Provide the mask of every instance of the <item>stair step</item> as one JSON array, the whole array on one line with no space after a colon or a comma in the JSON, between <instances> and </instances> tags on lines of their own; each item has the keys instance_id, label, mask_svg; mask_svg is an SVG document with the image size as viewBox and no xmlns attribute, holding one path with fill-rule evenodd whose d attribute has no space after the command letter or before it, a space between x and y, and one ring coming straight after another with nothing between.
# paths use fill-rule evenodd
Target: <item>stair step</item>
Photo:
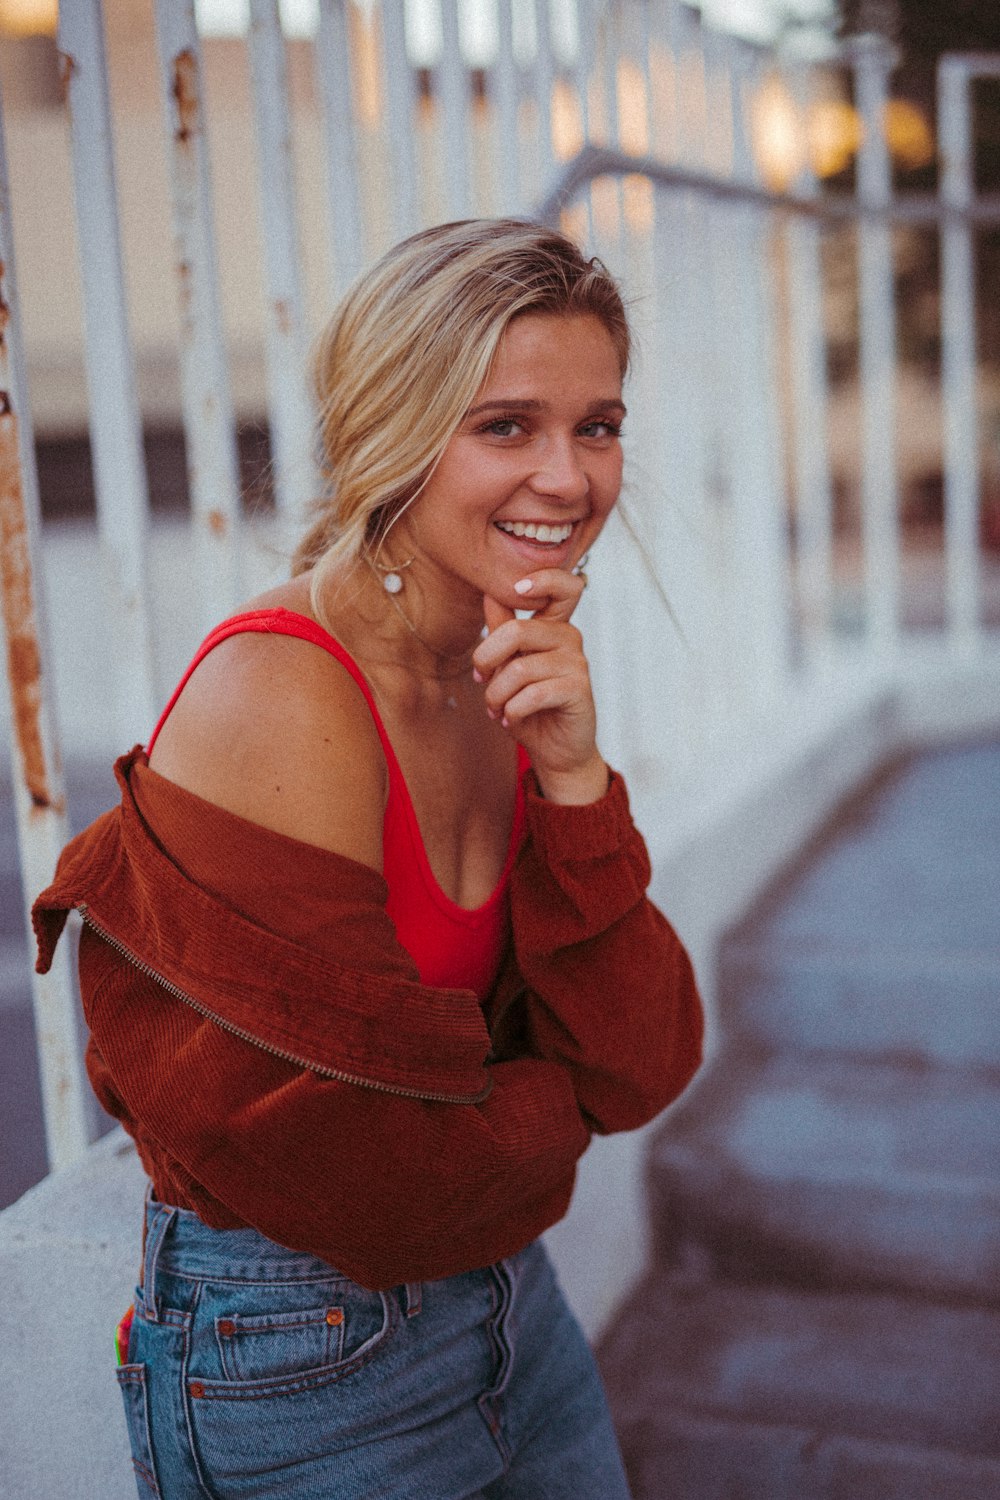
<instances>
[{"instance_id":1,"label":"stair step","mask_svg":"<svg viewBox=\"0 0 1000 1500\"><path fill-rule=\"evenodd\" d=\"M1000 1083L991 1072L874 1063L841 1057L776 1056L720 1059L656 1136L647 1162L656 1252L675 1265L696 1245L724 1273L738 1280L774 1280L811 1285L888 1287L940 1297L1000 1302Z\"/></svg>"},{"instance_id":2,"label":"stair step","mask_svg":"<svg viewBox=\"0 0 1000 1500\"><path fill-rule=\"evenodd\" d=\"M657 1272L632 1295L598 1352L635 1500L959 1500L1000 1495L1000 1314L985 1309L937 1305L897 1297L738 1286Z\"/></svg>"},{"instance_id":3,"label":"stair step","mask_svg":"<svg viewBox=\"0 0 1000 1500\"><path fill-rule=\"evenodd\" d=\"M738 1046L749 1040L774 1049L839 1050L856 1054L905 1054L950 1064L1000 1064L1000 921L997 916L996 863L1000 842L1000 745L979 745L925 755L896 768L840 815L835 828L788 873L721 946L719 977L722 1028L728 1040Z\"/></svg>"},{"instance_id":4,"label":"stair step","mask_svg":"<svg viewBox=\"0 0 1000 1500\"><path fill-rule=\"evenodd\" d=\"M870 1057L904 1056L929 1064L1000 1067L1000 938L993 948L981 943L976 951L926 950L913 945L868 951L858 942L779 944L760 934L752 942L731 940L723 947L719 968L719 992L724 998L724 1027L727 1043L737 1048L750 1044L776 1050L835 1051Z\"/></svg>"}]
</instances>

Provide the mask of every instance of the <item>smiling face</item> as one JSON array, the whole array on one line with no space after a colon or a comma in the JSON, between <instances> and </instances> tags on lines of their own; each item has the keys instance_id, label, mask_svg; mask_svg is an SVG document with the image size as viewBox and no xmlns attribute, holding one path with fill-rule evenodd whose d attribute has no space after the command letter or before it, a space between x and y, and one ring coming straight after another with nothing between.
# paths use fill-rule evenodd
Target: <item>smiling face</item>
<instances>
[{"instance_id":1,"label":"smiling face","mask_svg":"<svg viewBox=\"0 0 1000 1500\"><path fill-rule=\"evenodd\" d=\"M528 313L513 320L501 341L494 365L421 494L394 529L402 546L414 555L424 585L440 584L452 598L459 587L478 600L486 593L513 608L522 604L512 585L528 574L544 567L570 568L592 545L615 504L621 487L622 455L619 432L624 415L618 354L605 326L595 316Z\"/></svg>"}]
</instances>

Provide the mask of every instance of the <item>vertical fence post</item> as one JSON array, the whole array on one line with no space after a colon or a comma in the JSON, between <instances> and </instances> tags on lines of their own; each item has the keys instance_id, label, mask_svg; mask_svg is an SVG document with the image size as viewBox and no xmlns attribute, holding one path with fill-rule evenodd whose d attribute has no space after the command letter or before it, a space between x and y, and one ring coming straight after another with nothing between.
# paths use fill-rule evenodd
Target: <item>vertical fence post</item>
<instances>
[{"instance_id":1,"label":"vertical fence post","mask_svg":"<svg viewBox=\"0 0 1000 1500\"><path fill-rule=\"evenodd\" d=\"M470 133L471 129L469 87L469 79L461 49L457 0L440 0L442 31L442 52L437 72L437 82L439 91L438 114L444 161L444 191L446 212L449 219L460 219L471 211Z\"/></svg>"},{"instance_id":2,"label":"vertical fence post","mask_svg":"<svg viewBox=\"0 0 1000 1500\"><path fill-rule=\"evenodd\" d=\"M50 659L41 593L39 501L18 312L5 141L0 106L0 592L2 596L2 629L10 702L12 768L21 876L26 915L33 899L52 879L57 856L67 837L65 799L48 663ZM81 1154L92 1138L89 1092L84 1078L70 943L60 943L48 975L31 975L48 1164L52 1170L67 1165Z\"/></svg>"},{"instance_id":3,"label":"vertical fence post","mask_svg":"<svg viewBox=\"0 0 1000 1500\"><path fill-rule=\"evenodd\" d=\"M327 203L330 245L334 260L335 284L341 294L359 273L364 262L364 238L357 166L358 160L353 110L351 74L352 61L347 14L354 0L320 0L319 21L315 45L315 57L318 91L322 103L327 171Z\"/></svg>"},{"instance_id":4,"label":"vertical fence post","mask_svg":"<svg viewBox=\"0 0 1000 1500\"><path fill-rule=\"evenodd\" d=\"M534 72L537 114L538 172L541 181L547 191L553 179L555 164L553 141L553 90L555 77L550 0L535 0L534 8L536 31L536 47Z\"/></svg>"},{"instance_id":5,"label":"vertical fence post","mask_svg":"<svg viewBox=\"0 0 1000 1500\"><path fill-rule=\"evenodd\" d=\"M108 83L100 0L78 0L61 8L59 26L62 75L70 121L76 216L85 330L85 360L91 417L90 430L99 537L110 619L109 639L115 641L114 732L120 750L145 735L154 721L157 698L147 575L148 496L140 418L125 299Z\"/></svg>"},{"instance_id":6,"label":"vertical fence post","mask_svg":"<svg viewBox=\"0 0 1000 1500\"><path fill-rule=\"evenodd\" d=\"M786 500L777 405L778 379L775 339L772 226L766 211L748 204L720 213L726 239L719 243L716 260L721 295L716 326L723 366L728 368L732 405L726 417L730 430L730 474L733 495L732 542L734 574L741 581L737 607L744 611L731 636L734 663L742 679L732 685L751 712L765 710L785 685L789 664L790 611ZM748 116L752 92L760 82L754 56L746 46L732 48L733 126L733 178L749 186L756 185L756 168L751 149Z\"/></svg>"},{"instance_id":7,"label":"vertical fence post","mask_svg":"<svg viewBox=\"0 0 1000 1500\"><path fill-rule=\"evenodd\" d=\"M519 93L519 70L514 56L512 0L497 0L498 47L490 79L491 102L495 112L493 118L495 175L497 188L495 200L501 213L513 214L521 210L522 203L520 165Z\"/></svg>"},{"instance_id":8,"label":"vertical fence post","mask_svg":"<svg viewBox=\"0 0 1000 1500\"><path fill-rule=\"evenodd\" d=\"M393 237L396 241L416 231L420 220L417 162L415 144L417 103L413 69L408 58L406 45L404 0L382 0L380 11L382 26L383 59L386 88L386 125L391 162L393 199L392 210Z\"/></svg>"},{"instance_id":9,"label":"vertical fence post","mask_svg":"<svg viewBox=\"0 0 1000 1500\"><path fill-rule=\"evenodd\" d=\"M833 505L827 422L828 400L820 226L816 219L791 217L785 231L788 254L792 446L796 494L796 538L800 605L806 648L815 662L828 659L832 645ZM814 100L810 75L800 68L791 76L791 84L804 123ZM794 185L801 196L817 198L817 179L807 158Z\"/></svg>"},{"instance_id":10,"label":"vertical fence post","mask_svg":"<svg viewBox=\"0 0 1000 1500\"><path fill-rule=\"evenodd\" d=\"M309 501L318 494L318 481L312 457L314 432L312 408L306 386L306 357L292 149L284 43L276 0L251 0L249 43L257 142L259 197L267 283L268 380L271 446L276 480L275 489L278 512L286 526L301 521Z\"/></svg>"},{"instance_id":11,"label":"vertical fence post","mask_svg":"<svg viewBox=\"0 0 1000 1500\"><path fill-rule=\"evenodd\" d=\"M721 709L719 662L722 656L719 580L711 570L712 540L718 517L710 512L708 488L710 433L709 393L715 385L712 313L715 291L709 247L711 209L695 192L662 187L654 195L653 254L655 296L652 356L656 370L656 425L662 481L656 559L676 622L665 626L674 666L673 683L665 697L671 721L668 742L673 742L674 771L688 776L703 754ZM680 96L683 69L701 55L700 35L692 15L671 2L664 13L654 13L660 43L670 56L675 118L689 117ZM674 155L682 167L697 170L704 166L701 140L688 131L673 139Z\"/></svg>"},{"instance_id":12,"label":"vertical fence post","mask_svg":"<svg viewBox=\"0 0 1000 1500\"><path fill-rule=\"evenodd\" d=\"M941 236L942 314L942 365L944 421L945 536L948 628L953 648L964 654L973 649L979 639L978 583L979 443L976 396L975 280L972 224L967 217L973 194L971 163L970 72L967 63L957 57L944 57L938 68L938 129L942 163L940 188L943 207L952 212L943 221Z\"/></svg>"},{"instance_id":13,"label":"vertical fence post","mask_svg":"<svg viewBox=\"0 0 1000 1500\"><path fill-rule=\"evenodd\" d=\"M859 225L859 303L861 390L862 528L865 558L868 638L876 657L887 658L898 645L901 581L898 486L895 432L895 376L896 346L892 230L887 217L862 216ZM854 47L855 102L865 128L857 163L858 197L862 208L882 213L890 207L892 194L891 167L885 129L888 78L892 62L890 51L881 37L860 37Z\"/></svg>"},{"instance_id":14,"label":"vertical fence post","mask_svg":"<svg viewBox=\"0 0 1000 1500\"><path fill-rule=\"evenodd\" d=\"M156 0L156 21L170 166L176 266L179 288L181 331L181 385L189 486L207 625L230 612L238 599L237 540L239 521L239 477L234 422L220 311L201 56L191 0Z\"/></svg>"}]
</instances>

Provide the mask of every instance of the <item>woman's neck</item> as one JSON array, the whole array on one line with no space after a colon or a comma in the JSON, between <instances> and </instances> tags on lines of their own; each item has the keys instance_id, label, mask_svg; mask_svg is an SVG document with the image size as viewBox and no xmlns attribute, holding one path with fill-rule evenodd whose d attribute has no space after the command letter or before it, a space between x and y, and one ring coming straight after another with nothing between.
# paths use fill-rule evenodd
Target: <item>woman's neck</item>
<instances>
[{"instance_id":1,"label":"woman's neck","mask_svg":"<svg viewBox=\"0 0 1000 1500\"><path fill-rule=\"evenodd\" d=\"M471 656L481 638L483 628L482 603L469 592L468 600L448 599L433 595L413 568L399 570L393 575L402 581L402 588L392 592L384 586L390 569L359 561L331 579L320 600L337 636L360 658L373 664L403 669L422 679L444 682L471 675Z\"/></svg>"}]
</instances>

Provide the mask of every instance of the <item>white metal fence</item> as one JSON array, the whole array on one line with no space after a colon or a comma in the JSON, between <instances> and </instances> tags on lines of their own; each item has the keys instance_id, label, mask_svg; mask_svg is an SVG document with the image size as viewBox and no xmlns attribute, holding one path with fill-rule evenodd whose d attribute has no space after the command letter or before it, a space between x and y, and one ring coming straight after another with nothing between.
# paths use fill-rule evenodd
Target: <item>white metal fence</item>
<instances>
[{"instance_id":1,"label":"white metal fence","mask_svg":"<svg viewBox=\"0 0 1000 1500\"><path fill-rule=\"evenodd\" d=\"M608 755L647 788L692 789L712 771L720 747L748 728L780 724L804 685L833 672L845 654L874 672L892 672L917 643L904 627L908 567L898 492L893 224L922 225L941 235L945 515L941 559L944 617L932 643L942 665L997 651L994 566L979 544L981 471L972 241L978 225L1000 223L1000 203L972 195L970 80L1000 74L998 58L946 58L940 70L939 128L943 165L939 198L894 198L883 122L891 60L873 39L840 62L864 126L853 198L822 192L802 152L784 194L767 189L757 107L778 78L804 138L822 75L699 28L690 10L670 0L576 0L572 6L495 0L484 40L469 42L469 11L448 0L429 8L429 67L412 64L414 11L393 0L362 9L347 0L321 0L313 54L325 149L330 283L339 289L379 250L407 231L441 218L515 211L561 219L620 275L632 302L640 349L629 398L627 514L644 541L638 549L615 522L594 561L584 610ZM148 732L167 687L152 621L147 490L122 256L100 0L63 0L59 33L73 161L97 512L111 658L103 662L108 758ZM156 41L172 199L182 397L191 502L190 567L197 572L205 627L236 606L247 583L247 524L241 511L233 409L220 304L202 48L190 4L156 0ZM26 899L45 883L67 832L45 611L40 595L41 530L13 262L12 206L0 160L4 407L0 415L0 539L15 788ZM262 242L268 403L279 536L285 538L315 486L306 362L307 327L291 147L293 125L276 0L252 0L248 39ZM855 226L859 305L860 545L846 562L837 538L829 451L823 241L830 224ZM50 1162L60 1166L84 1149L88 1132L71 980L64 964L34 983Z\"/></svg>"}]
</instances>

